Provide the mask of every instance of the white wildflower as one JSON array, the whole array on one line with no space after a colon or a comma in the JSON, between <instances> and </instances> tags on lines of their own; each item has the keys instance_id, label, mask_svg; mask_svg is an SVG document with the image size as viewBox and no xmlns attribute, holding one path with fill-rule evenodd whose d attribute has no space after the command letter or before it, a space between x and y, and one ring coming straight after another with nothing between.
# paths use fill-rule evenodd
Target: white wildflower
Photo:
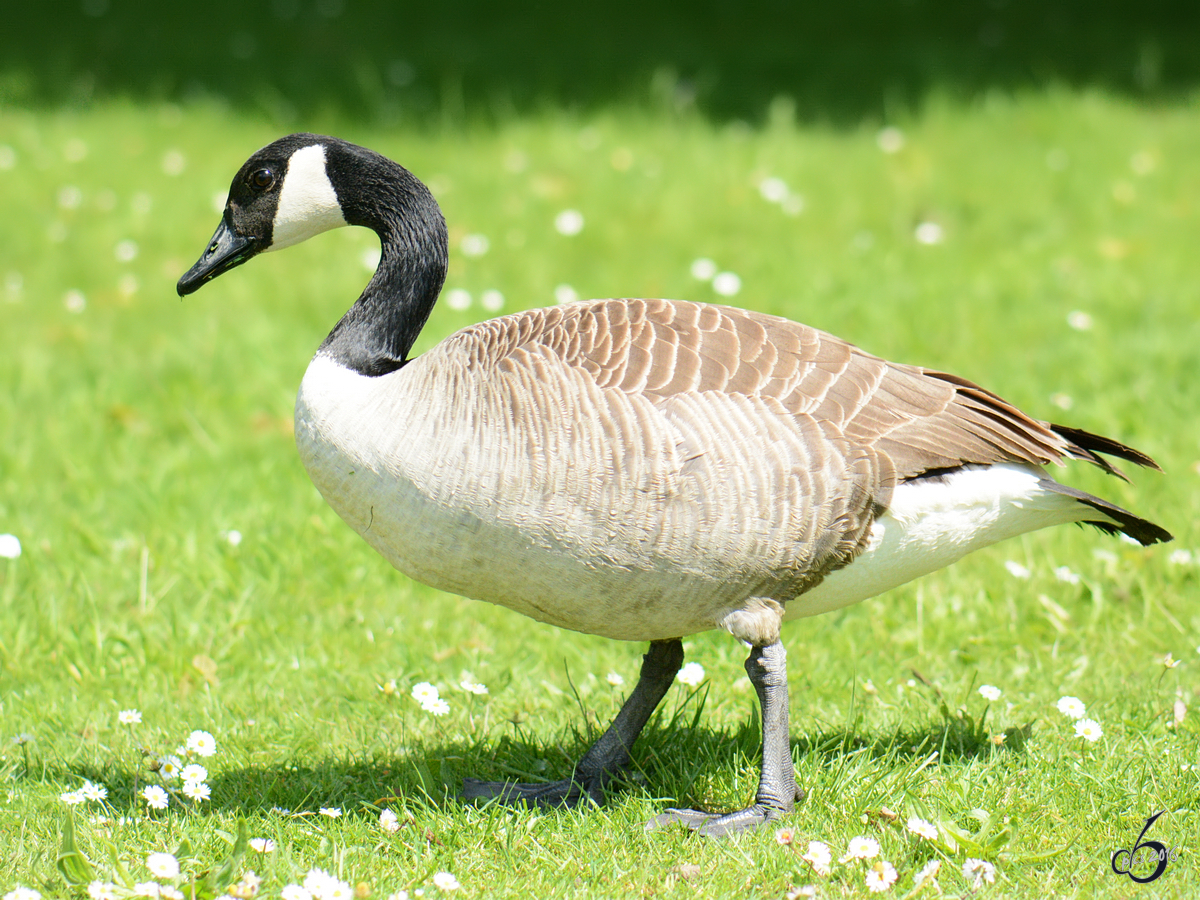
<instances>
[{"instance_id":1,"label":"white wildflower","mask_svg":"<svg viewBox=\"0 0 1200 900\"><path fill-rule=\"evenodd\" d=\"M985 883L990 884L995 882L995 867L989 862L973 858L969 858L963 862L962 870L963 876L971 880L973 889L980 887Z\"/></svg>"},{"instance_id":2,"label":"white wildflower","mask_svg":"<svg viewBox=\"0 0 1200 900\"><path fill-rule=\"evenodd\" d=\"M579 234L584 228L584 217L580 211L573 209L562 210L556 217L554 224L556 231L565 236L573 236Z\"/></svg>"},{"instance_id":3,"label":"white wildflower","mask_svg":"<svg viewBox=\"0 0 1200 900\"><path fill-rule=\"evenodd\" d=\"M944 239L944 232L942 226L935 222L929 221L925 221L918 224L914 231L914 236L918 243L925 245L936 245L942 243Z\"/></svg>"},{"instance_id":4,"label":"white wildflower","mask_svg":"<svg viewBox=\"0 0 1200 900\"><path fill-rule=\"evenodd\" d=\"M571 285L563 283L556 286L554 290L554 294L555 302L560 305L575 302L580 299L577 291Z\"/></svg>"},{"instance_id":5,"label":"white wildflower","mask_svg":"<svg viewBox=\"0 0 1200 900\"><path fill-rule=\"evenodd\" d=\"M276 843L273 839L261 838L253 838L249 840L248 844L250 848L259 853L264 854L274 852L276 848Z\"/></svg>"},{"instance_id":6,"label":"white wildflower","mask_svg":"<svg viewBox=\"0 0 1200 900\"><path fill-rule=\"evenodd\" d=\"M142 715L138 709L126 709L118 712L118 719L119 723L129 725L140 724L142 720Z\"/></svg>"},{"instance_id":7,"label":"white wildflower","mask_svg":"<svg viewBox=\"0 0 1200 900\"><path fill-rule=\"evenodd\" d=\"M20 541L15 535L7 534L0 534L0 558L15 559L21 555L22 550Z\"/></svg>"},{"instance_id":8,"label":"white wildflower","mask_svg":"<svg viewBox=\"0 0 1200 900\"><path fill-rule=\"evenodd\" d=\"M473 258L482 256L486 254L490 247L490 241L485 235L477 233L472 233L464 236L460 243L460 249L464 256Z\"/></svg>"},{"instance_id":9,"label":"white wildflower","mask_svg":"<svg viewBox=\"0 0 1200 900\"><path fill-rule=\"evenodd\" d=\"M1195 558L1191 550L1184 549L1177 549L1168 556L1168 563L1174 565L1189 566L1195 564Z\"/></svg>"},{"instance_id":10,"label":"white wildflower","mask_svg":"<svg viewBox=\"0 0 1200 900\"><path fill-rule=\"evenodd\" d=\"M18 885L17 887L3 895L3 900L40 900L41 896L40 892L32 888L28 888Z\"/></svg>"},{"instance_id":11,"label":"white wildflower","mask_svg":"<svg viewBox=\"0 0 1200 900\"><path fill-rule=\"evenodd\" d=\"M732 297L736 295L740 292L742 285L741 278L735 273L730 271L727 271L716 274L712 281L712 285L714 292L723 297Z\"/></svg>"},{"instance_id":12,"label":"white wildflower","mask_svg":"<svg viewBox=\"0 0 1200 900\"><path fill-rule=\"evenodd\" d=\"M83 785L79 790L80 794L87 800L101 801L107 798L108 791L104 785L85 780Z\"/></svg>"},{"instance_id":13,"label":"white wildflower","mask_svg":"<svg viewBox=\"0 0 1200 900\"><path fill-rule=\"evenodd\" d=\"M1086 708L1084 703L1079 698L1071 696L1063 696L1057 701L1056 706L1061 713L1073 719L1081 719L1086 713Z\"/></svg>"},{"instance_id":14,"label":"white wildflower","mask_svg":"<svg viewBox=\"0 0 1200 900\"><path fill-rule=\"evenodd\" d=\"M809 863L817 874L823 876L827 875L831 872L832 854L831 848L826 843L819 841L810 841L805 852L801 858Z\"/></svg>"},{"instance_id":15,"label":"white wildflower","mask_svg":"<svg viewBox=\"0 0 1200 900\"><path fill-rule=\"evenodd\" d=\"M341 817L342 813L341 809L336 807L323 807L319 809L319 814L331 818L337 818Z\"/></svg>"},{"instance_id":16,"label":"white wildflower","mask_svg":"<svg viewBox=\"0 0 1200 900\"><path fill-rule=\"evenodd\" d=\"M905 137L902 131L898 128L894 126L888 126L881 129L876 136L876 142L881 151L890 155L899 152L903 147L905 143Z\"/></svg>"},{"instance_id":17,"label":"white wildflower","mask_svg":"<svg viewBox=\"0 0 1200 900\"><path fill-rule=\"evenodd\" d=\"M677 680L683 684L690 687L696 687L702 683L706 674L703 666L697 662L690 662L682 666L677 675Z\"/></svg>"},{"instance_id":18,"label":"white wildflower","mask_svg":"<svg viewBox=\"0 0 1200 900\"><path fill-rule=\"evenodd\" d=\"M1075 585L1080 584L1081 577L1066 566L1059 566L1054 569L1054 574L1057 580L1068 584Z\"/></svg>"},{"instance_id":19,"label":"white wildflower","mask_svg":"<svg viewBox=\"0 0 1200 900\"><path fill-rule=\"evenodd\" d=\"M614 687L620 687L625 684L625 680L619 673L612 671L607 674L606 679L608 684Z\"/></svg>"},{"instance_id":20,"label":"white wildflower","mask_svg":"<svg viewBox=\"0 0 1200 900\"><path fill-rule=\"evenodd\" d=\"M1005 567L1011 576L1022 579L1028 579L1031 573L1029 569L1023 565L1013 560L1009 560L1005 562Z\"/></svg>"},{"instance_id":21,"label":"white wildflower","mask_svg":"<svg viewBox=\"0 0 1200 900\"><path fill-rule=\"evenodd\" d=\"M439 695L438 689L429 682L420 682L412 687L411 692L412 697L420 704L424 705L427 702L438 699Z\"/></svg>"},{"instance_id":22,"label":"white wildflower","mask_svg":"<svg viewBox=\"0 0 1200 900\"><path fill-rule=\"evenodd\" d=\"M442 891L449 892L459 889L461 885L457 879L453 874L446 872L439 872L434 875L432 879L434 886Z\"/></svg>"},{"instance_id":23,"label":"white wildflower","mask_svg":"<svg viewBox=\"0 0 1200 900\"><path fill-rule=\"evenodd\" d=\"M422 709L436 716L442 716L448 714L450 710L449 704L445 699L434 699L422 704Z\"/></svg>"},{"instance_id":24,"label":"white wildflower","mask_svg":"<svg viewBox=\"0 0 1200 900\"><path fill-rule=\"evenodd\" d=\"M844 863L852 859L870 859L879 855L880 847L878 841L873 838L865 836L856 836L849 841L846 853L838 861Z\"/></svg>"},{"instance_id":25,"label":"white wildflower","mask_svg":"<svg viewBox=\"0 0 1200 900\"><path fill-rule=\"evenodd\" d=\"M144 788L141 792L142 797L150 808L155 809L164 809L168 806L169 800L169 796L166 790L160 786L156 785L152 785Z\"/></svg>"},{"instance_id":26,"label":"white wildflower","mask_svg":"<svg viewBox=\"0 0 1200 900\"><path fill-rule=\"evenodd\" d=\"M1075 310L1069 313L1067 317L1067 323L1072 329L1080 331L1089 331L1093 326L1093 317L1085 311Z\"/></svg>"},{"instance_id":27,"label":"white wildflower","mask_svg":"<svg viewBox=\"0 0 1200 900\"><path fill-rule=\"evenodd\" d=\"M60 793L60 800L68 805L76 805L84 803L86 800L81 791L76 790Z\"/></svg>"},{"instance_id":28,"label":"white wildflower","mask_svg":"<svg viewBox=\"0 0 1200 900\"><path fill-rule=\"evenodd\" d=\"M170 781L178 778L182 767L182 761L176 756L167 756L159 761L159 775L165 780Z\"/></svg>"},{"instance_id":29,"label":"white wildflower","mask_svg":"<svg viewBox=\"0 0 1200 900\"><path fill-rule=\"evenodd\" d=\"M714 278L718 271L717 265L712 259L701 257L693 261L690 267L690 274L696 279L702 281L710 281Z\"/></svg>"},{"instance_id":30,"label":"white wildflower","mask_svg":"<svg viewBox=\"0 0 1200 900\"><path fill-rule=\"evenodd\" d=\"M307 888L294 884L288 884L281 890L280 894L281 900L312 900L312 894Z\"/></svg>"},{"instance_id":31,"label":"white wildflower","mask_svg":"<svg viewBox=\"0 0 1200 900\"><path fill-rule=\"evenodd\" d=\"M465 311L470 307L472 298L470 292L461 288L455 288L446 292L445 297L445 303L451 309L457 311Z\"/></svg>"},{"instance_id":32,"label":"white wildflower","mask_svg":"<svg viewBox=\"0 0 1200 900\"><path fill-rule=\"evenodd\" d=\"M979 686L978 693L987 700L993 702L999 699L1002 694L1001 690L997 687L987 684Z\"/></svg>"},{"instance_id":33,"label":"white wildflower","mask_svg":"<svg viewBox=\"0 0 1200 900\"><path fill-rule=\"evenodd\" d=\"M190 764L183 767L180 773L180 777L186 782L206 781L208 777L208 772L204 766L197 764Z\"/></svg>"},{"instance_id":34,"label":"white wildflower","mask_svg":"<svg viewBox=\"0 0 1200 900\"><path fill-rule=\"evenodd\" d=\"M161 879L172 879L178 877L180 873L180 867L178 861L174 855L164 852L156 852L148 855L146 859L146 869L155 877Z\"/></svg>"},{"instance_id":35,"label":"white wildflower","mask_svg":"<svg viewBox=\"0 0 1200 900\"><path fill-rule=\"evenodd\" d=\"M1097 742L1103 734L1102 726L1094 720L1090 719L1081 719L1075 723L1075 732L1077 736L1081 737L1090 742Z\"/></svg>"},{"instance_id":36,"label":"white wildflower","mask_svg":"<svg viewBox=\"0 0 1200 900\"><path fill-rule=\"evenodd\" d=\"M87 890L88 896L93 900L117 900L117 886L113 883L96 880L89 883Z\"/></svg>"},{"instance_id":37,"label":"white wildflower","mask_svg":"<svg viewBox=\"0 0 1200 900\"><path fill-rule=\"evenodd\" d=\"M910 832L928 840L933 840L937 838L937 828L931 823L921 818L913 816L907 822L907 828Z\"/></svg>"},{"instance_id":38,"label":"white wildflower","mask_svg":"<svg viewBox=\"0 0 1200 900\"><path fill-rule=\"evenodd\" d=\"M401 824L397 815L392 809L385 809L380 812L379 822L380 826L385 832L394 833L400 829Z\"/></svg>"},{"instance_id":39,"label":"white wildflower","mask_svg":"<svg viewBox=\"0 0 1200 900\"><path fill-rule=\"evenodd\" d=\"M925 865L922 869L918 871L914 877L914 886L918 887L933 879L939 874L942 863L941 860L935 859Z\"/></svg>"},{"instance_id":40,"label":"white wildflower","mask_svg":"<svg viewBox=\"0 0 1200 900\"><path fill-rule=\"evenodd\" d=\"M203 757L210 757L214 755L216 751L216 743L214 738L209 732L201 730L194 730L188 737L186 743L187 752Z\"/></svg>"},{"instance_id":41,"label":"white wildflower","mask_svg":"<svg viewBox=\"0 0 1200 900\"><path fill-rule=\"evenodd\" d=\"M895 883L898 877L898 873L894 866L888 861L880 860L869 867L865 876L865 883L870 892L875 893L887 890Z\"/></svg>"},{"instance_id":42,"label":"white wildflower","mask_svg":"<svg viewBox=\"0 0 1200 900\"><path fill-rule=\"evenodd\" d=\"M204 801L209 799L211 795L211 788L206 783L198 781L189 781L184 783L182 791L189 799L196 801Z\"/></svg>"},{"instance_id":43,"label":"white wildflower","mask_svg":"<svg viewBox=\"0 0 1200 900\"><path fill-rule=\"evenodd\" d=\"M789 189L786 183L781 179L777 177L766 177L759 184L759 191L763 199L771 203L781 203L785 201L789 195Z\"/></svg>"}]
</instances>

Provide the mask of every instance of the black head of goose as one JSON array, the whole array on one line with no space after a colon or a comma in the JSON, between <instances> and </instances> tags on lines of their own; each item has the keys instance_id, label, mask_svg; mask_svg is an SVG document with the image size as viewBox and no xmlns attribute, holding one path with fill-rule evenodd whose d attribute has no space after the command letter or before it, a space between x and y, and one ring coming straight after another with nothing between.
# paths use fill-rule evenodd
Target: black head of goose
<instances>
[{"instance_id":1,"label":"black head of goose","mask_svg":"<svg viewBox=\"0 0 1200 900\"><path fill-rule=\"evenodd\" d=\"M1157 469L1148 457L1111 439L1033 419L988 390L946 373L887 362L823 332L777 317L708 304L660 300L597 300L508 315L460 330L417 359L408 355L441 289L447 266L447 231L435 199L411 173L381 155L335 138L297 133L255 152L234 178L221 224L201 259L178 283L181 296L254 256L345 224L369 226L382 238L382 259L367 288L321 344L302 381L296 404L297 445L313 482L337 513L399 570L437 588L504 606L563 628L649 644L638 683L609 729L583 756L568 779L543 785L466 781L464 796L545 805L603 799L604 786L628 764L632 745L672 682L683 659L682 636L722 628L752 647L745 666L762 705L763 749L760 783L753 805L728 815L669 809L650 824L678 822L712 835L753 827L790 812L799 796L790 752L786 671L780 624L866 599L1008 537L1056 524L1085 523L1150 544L1171 539L1167 531L1112 504L1054 481L1043 467L1075 458L1120 475L1101 454Z\"/></svg>"}]
</instances>

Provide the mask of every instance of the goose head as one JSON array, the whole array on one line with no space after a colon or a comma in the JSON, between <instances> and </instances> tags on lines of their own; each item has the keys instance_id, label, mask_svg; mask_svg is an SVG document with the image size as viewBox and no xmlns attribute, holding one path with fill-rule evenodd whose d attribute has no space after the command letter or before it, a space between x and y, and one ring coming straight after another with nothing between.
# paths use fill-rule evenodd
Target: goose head
<instances>
[{"instance_id":1,"label":"goose head","mask_svg":"<svg viewBox=\"0 0 1200 900\"><path fill-rule=\"evenodd\" d=\"M402 365L443 284L448 255L446 226L439 207L425 185L402 166L375 152L334 137L302 133L281 138L254 153L241 167L232 181L220 223L199 260L181 277L176 288L182 297L261 253L289 247L332 228L353 224L373 229L381 239L381 262L370 282L321 347L363 373L378 374Z\"/></svg>"}]
</instances>

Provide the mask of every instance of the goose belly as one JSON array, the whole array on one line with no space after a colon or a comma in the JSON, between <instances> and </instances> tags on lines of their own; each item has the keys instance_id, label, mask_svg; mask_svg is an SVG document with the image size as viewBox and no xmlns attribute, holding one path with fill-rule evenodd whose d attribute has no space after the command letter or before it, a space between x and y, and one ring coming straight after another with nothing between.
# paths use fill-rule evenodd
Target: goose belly
<instances>
[{"instance_id":1,"label":"goose belly","mask_svg":"<svg viewBox=\"0 0 1200 900\"><path fill-rule=\"evenodd\" d=\"M587 472L535 477L511 432L490 442L480 439L472 415L454 407L457 382L445 357L424 369L440 372L433 384L417 366L423 357L388 375L367 379L319 355L309 366L296 401L296 436L299 452L312 481L332 508L393 566L418 581L452 593L502 605L541 621L573 630L626 640L667 639L710 629L747 596L744 573L719 549L700 547L689 563L689 548L662 538L663 522L647 523L638 492L607 484L608 502L591 505L608 511L599 516L578 500L582 482L597 480ZM664 500L644 501L662 514ZM634 497L625 508L618 505L617 497ZM684 531L682 515L676 532Z\"/></svg>"}]
</instances>

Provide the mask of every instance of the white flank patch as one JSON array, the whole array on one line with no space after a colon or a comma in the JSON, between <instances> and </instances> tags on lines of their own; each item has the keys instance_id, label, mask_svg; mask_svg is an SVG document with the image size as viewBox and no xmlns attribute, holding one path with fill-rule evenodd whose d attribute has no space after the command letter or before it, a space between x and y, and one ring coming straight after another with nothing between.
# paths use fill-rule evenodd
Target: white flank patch
<instances>
[{"instance_id":1,"label":"white flank patch","mask_svg":"<svg viewBox=\"0 0 1200 900\"><path fill-rule=\"evenodd\" d=\"M275 250L294 245L320 233L346 224L336 193L326 173L325 146L317 144L299 149L290 158L281 191L273 226L273 240L268 250Z\"/></svg>"},{"instance_id":2,"label":"white flank patch","mask_svg":"<svg viewBox=\"0 0 1200 900\"><path fill-rule=\"evenodd\" d=\"M785 619L815 615L867 599L953 563L969 553L1014 536L1054 525L1099 518L1096 511L1067 496L1042 488L1038 482L1048 476L1038 468L1016 464L998 464L993 466L961 469L937 479L920 479L897 486L890 509L873 524L869 547L847 567L831 574L818 587L788 603Z\"/></svg>"}]
</instances>

